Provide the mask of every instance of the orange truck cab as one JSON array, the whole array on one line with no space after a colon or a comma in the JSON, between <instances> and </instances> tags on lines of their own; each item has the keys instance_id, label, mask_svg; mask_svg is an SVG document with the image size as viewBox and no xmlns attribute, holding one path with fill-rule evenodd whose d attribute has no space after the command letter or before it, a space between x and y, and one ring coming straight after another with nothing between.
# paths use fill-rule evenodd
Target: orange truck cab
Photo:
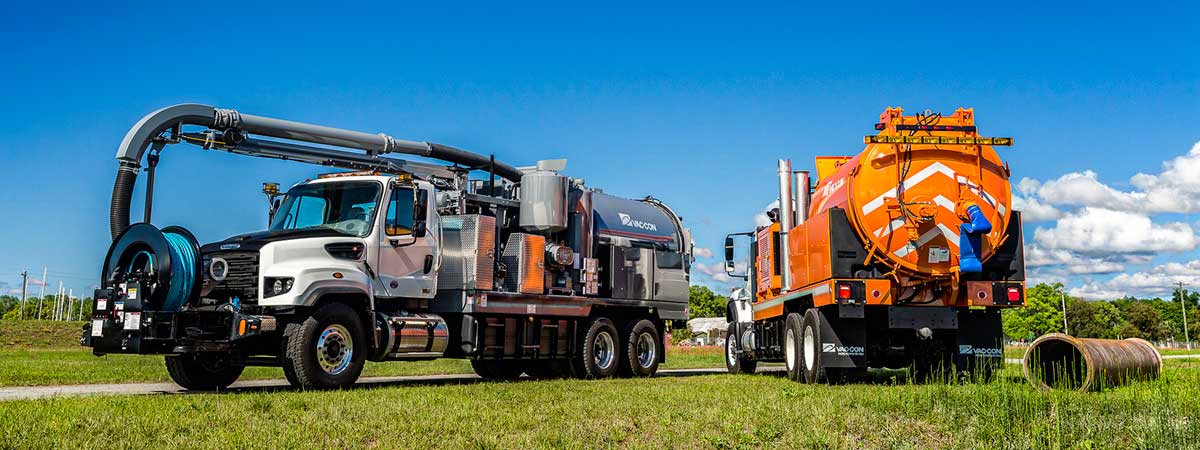
<instances>
[{"instance_id":1,"label":"orange truck cab","mask_svg":"<svg viewBox=\"0 0 1200 450\"><path fill-rule=\"evenodd\" d=\"M736 291L727 308L727 318L731 323L726 345L727 366L732 373L753 371L758 361L785 361L791 379L810 382L840 381L861 376L871 367L913 368L917 377L950 372L987 376L1003 359L1000 309L1024 306L1024 269L1020 211L1013 211L1009 168L994 148L1012 145L1012 138L979 136L972 109L959 109L949 116L929 112L906 116L900 108L886 108L875 125L876 134L864 137L865 149L855 156L816 157L816 183L810 182L810 171L793 171L790 160L779 160L780 207L767 213L772 222L751 232L730 234L726 239L726 267L730 275L745 277L745 287ZM739 240L749 242L746 269L734 259Z\"/></svg>"}]
</instances>

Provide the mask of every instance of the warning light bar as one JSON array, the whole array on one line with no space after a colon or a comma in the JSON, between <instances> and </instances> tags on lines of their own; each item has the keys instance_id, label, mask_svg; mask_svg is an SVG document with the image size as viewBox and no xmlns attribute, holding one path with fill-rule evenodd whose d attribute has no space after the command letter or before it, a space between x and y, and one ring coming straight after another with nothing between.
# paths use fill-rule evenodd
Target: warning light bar
<instances>
[{"instance_id":1,"label":"warning light bar","mask_svg":"<svg viewBox=\"0 0 1200 450\"><path fill-rule=\"evenodd\" d=\"M864 144L932 144L955 145L978 145L1009 146L1013 145L1013 138L1009 137L965 137L943 136L919 136L897 135L869 135L864 137Z\"/></svg>"},{"instance_id":2,"label":"warning light bar","mask_svg":"<svg viewBox=\"0 0 1200 450\"><path fill-rule=\"evenodd\" d=\"M926 125L904 124L897 124L894 128L898 131L949 131L970 132L974 132L978 129L974 126L948 125ZM876 123L874 127L877 130L882 130L886 129L886 123Z\"/></svg>"}]
</instances>

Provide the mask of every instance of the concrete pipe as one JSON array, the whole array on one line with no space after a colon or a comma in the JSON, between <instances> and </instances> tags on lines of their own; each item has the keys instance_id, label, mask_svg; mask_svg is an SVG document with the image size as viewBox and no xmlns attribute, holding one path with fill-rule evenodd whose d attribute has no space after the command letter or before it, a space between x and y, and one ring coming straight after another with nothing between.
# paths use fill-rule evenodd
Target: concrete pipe
<instances>
[{"instance_id":1,"label":"concrete pipe","mask_svg":"<svg viewBox=\"0 0 1200 450\"><path fill-rule=\"evenodd\" d=\"M1120 340L1078 338L1058 333L1052 333L1040 337L1031 344L1024 357L1023 370L1026 378L1036 387L1042 389L1072 389L1082 391L1095 391L1137 380L1147 380L1157 378L1162 371L1162 357L1148 341L1135 338Z\"/></svg>"}]
</instances>

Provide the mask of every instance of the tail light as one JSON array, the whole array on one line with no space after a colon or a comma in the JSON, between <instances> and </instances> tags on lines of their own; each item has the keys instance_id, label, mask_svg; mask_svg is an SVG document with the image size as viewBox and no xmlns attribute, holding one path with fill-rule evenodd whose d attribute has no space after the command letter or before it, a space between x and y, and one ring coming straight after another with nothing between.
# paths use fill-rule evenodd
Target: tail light
<instances>
[{"instance_id":1,"label":"tail light","mask_svg":"<svg viewBox=\"0 0 1200 450\"><path fill-rule=\"evenodd\" d=\"M837 298L840 300L848 300L852 298L852 287L848 284L838 284L836 289L837 291Z\"/></svg>"},{"instance_id":2,"label":"tail light","mask_svg":"<svg viewBox=\"0 0 1200 450\"><path fill-rule=\"evenodd\" d=\"M1010 303L1015 303L1020 302L1021 298L1020 292L1019 288L1015 287L1009 287L1007 290L1007 298Z\"/></svg>"},{"instance_id":3,"label":"tail light","mask_svg":"<svg viewBox=\"0 0 1200 450\"><path fill-rule=\"evenodd\" d=\"M365 249L364 244L355 242L347 242L343 243L333 243L325 245L326 251L334 258L350 260L361 260Z\"/></svg>"}]
</instances>

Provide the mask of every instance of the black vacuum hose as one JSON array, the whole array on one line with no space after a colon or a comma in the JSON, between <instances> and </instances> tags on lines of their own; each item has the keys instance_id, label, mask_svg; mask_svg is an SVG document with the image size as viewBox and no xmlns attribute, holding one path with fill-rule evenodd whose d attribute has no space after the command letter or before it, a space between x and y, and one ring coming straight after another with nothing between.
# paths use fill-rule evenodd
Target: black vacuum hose
<instances>
[{"instance_id":1,"label":"black vacuum hose","mask_svg":"<svg viewBox=\"0 0 1200 450\"><path fill-rule=\"evenodd\" d=\"M492 162L490 157L448 146L434 143L429 143L430 151L429 157L460 164L479 170L488 170ZM495 174L514 182L520 182L522 175L521 171L510 165L497 161L495 164Z\"/></svg>"},{"instance_id":2,"label":"black vacuum hose","mask_svg":"<svg viewBox=\"0 0 1200 450\"><path fill-rule=\"evenodd\" d=\"M139 169L137 163L126 160L121 160L114 186L110 206L110 231L114 241L129 225L129 216L131 200Z\"/></svg>"}]
</instances>

